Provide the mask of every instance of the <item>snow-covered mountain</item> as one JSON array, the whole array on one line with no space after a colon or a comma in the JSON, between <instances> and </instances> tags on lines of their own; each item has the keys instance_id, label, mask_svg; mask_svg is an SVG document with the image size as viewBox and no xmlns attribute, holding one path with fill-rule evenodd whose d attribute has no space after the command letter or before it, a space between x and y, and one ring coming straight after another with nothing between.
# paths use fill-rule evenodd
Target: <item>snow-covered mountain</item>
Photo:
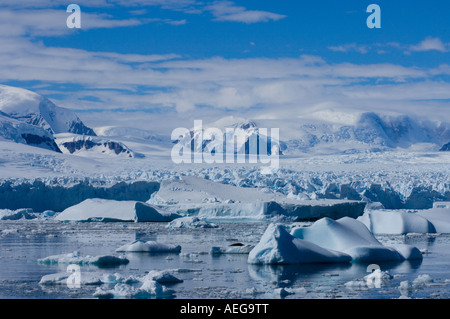
<instances>
[{"instance_id":1,"label":"snow-covered mountain","mask_svg":"<svg viewBox=\"0 0 450 319\"><path fill-rule=\"evenodd\" d=\"M56 143L61 151L66 154L72 154L82 156L88 156L105 155L125 157L132 158L136 157L136 154L124 144L120 142L93 136L79 135L68 133L56 134Z\"/></svg>"},{"instance_id":2,"label":"snow-covered mountain","mask_svg":"<svg viewBox=\"0 0 450 319\"><path fill-rule=\"evenodd\" d=\"M9 140L19 143L35 146L47 149L58 152L61 152L56 143L51 133L44 129L40 127L32 125L27 124L12 118L5 114L0 111L0 139Z\"/></svg>"},{"instance_id":3,"label":"snow-covered mountain","mask_svg":"<svg viewBox=\"0 0 450 319\"><path fill-rule=\"evenodd\" d=\"M15 142L44 148L62 153L84 156L108 155L132 158L137 155L123 143L107 138L98 138L93 130L84 125L75 113L68 109L59 107L43 96L24 89L0 85L0 137L6 140L11 140Z\"/></svg>"},{"instance_id":4,"label":"snow-covered mountain","mask_svg":"<svg viewBox=\"0 0 450 319\"><path fill-rule=\"evenodd\" d=\"M230 116L206 125L202 125L202 129L194 128L191 129L189 135L180 137L177 143L181 143L184 147L189 148L194 152L231 153L237 154L241 153L255 155L260 154L266 154L271 155L274 151L281 155L286 145L277 138L271 136L272 132L270 128L264 131L258 127L254 121ZM226 150L227 143L231 143L234 138L234 150ZM214 132L210 129L217 129L221 138L217 139ZM252 140L256 145L253 149L250 145ZM260 147L268 147L264 152Z\"/></svg>"},{"instance_id":5,"label":"snow-covered mountain","mask_svg":"<svg viewBox=\"0 0 450 319\"><path fill-rule=\"evenodd\" d=\"M334 113L327 113L327 116L313 117L306 119L299 119L298 131L286 142L289 153L300 151L306 153L313 153L317 151L324 150L328 152L344 152L377 151L401 148L406 149L419 145L429 150L437 150L446 142L450 141L450 122L433 122L404 115L396 116L383 115L370 112L358 114L349 114L346 120L336 120Z\"/></svg>"},{"instance_id":6,"label":"snow-covered mountain","mask_svg":"<svg viewBox=\"0 0 450 319\"><path fill-rule=\"evenodd\" d=\"M56 106L53 102L38 94L25 89L2 85L0 85L0 111L15 119L25 123L43 128L52 134L63 133L70 133L95 136L95 132L84 124L75 113L68 109Z\"/></svg>"}]
</instances>

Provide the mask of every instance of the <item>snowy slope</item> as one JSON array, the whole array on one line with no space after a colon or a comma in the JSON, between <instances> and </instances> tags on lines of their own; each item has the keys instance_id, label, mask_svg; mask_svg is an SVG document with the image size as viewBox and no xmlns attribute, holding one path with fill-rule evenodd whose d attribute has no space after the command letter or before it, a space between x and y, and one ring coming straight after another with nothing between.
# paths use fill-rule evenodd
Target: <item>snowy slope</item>
<instances>
[{"instance_id":1,"label":"snowy slope","mask_svg":"<svg viewBox=\"0 0 450 319\"><path fill-rule=\"evenodd\" d=\"M24 89L2 85L0 85L0 110L11 117L28 124L38 126L43 128L51 133L61 133L68 132L78 134L91 135L95 135L93 130L85 126L75 113L70 110L56 106L53 102L42 96L33 92Z\"/></svg>"},{"instance_id":2,"label":"snowy slope","mask_svg":"<svg viewBox=\"0 0 450 319\"><path fill-rule=\"evenodd\" d=\"M27 124L14 119L1 112L0 113L0 139L9 140L20 143L47 149L58 152L60 152L60 150L56 144L52 135L47 131L40 127Z\"/></svg>"}]
</instances>

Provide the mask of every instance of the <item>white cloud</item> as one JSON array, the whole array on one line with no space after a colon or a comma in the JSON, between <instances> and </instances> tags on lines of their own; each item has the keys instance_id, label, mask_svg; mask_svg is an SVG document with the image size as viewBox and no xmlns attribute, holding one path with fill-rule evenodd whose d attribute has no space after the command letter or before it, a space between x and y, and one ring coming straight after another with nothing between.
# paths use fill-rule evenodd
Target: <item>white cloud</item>
<instances>
[{"instance_id":1,"label":"white cloud","mask_svg":"<svg viewBox=\"0 0 450 319\"><path fill-rule=\"evenodd\" d=\"M253 10L247 10L245 7L237 6L231 1L215 1L214 3L206 7L206 10L210 11L213 15L217 21L227 21L247 23L247 24L261 22L276 21L284 18L287 16L279 14L265 11Z\"/></svg>"},{"instance_id":2,"label":"white cloud","mask_svg":"<svg viewBox=\"0 0 450 319\"><path fill-rule=\"evenodd\" d=\"M369 50L370 48L366 45L358 45L355 43L350 43L352 44L348 44L336 46L331 46L327 47L332 51L337 52L345 52L343 53L349 52L353 52L351 51L357 52L362 54L366 54Z\"/></svg>"},{"instance_id":3,"label":"white cloud","mask_svg":"<svg viewBox=\"0 0 450 319\"><path fill-rule=\"evenodd\" d=\"M441 39L434 37L428 37L416 45L409 45L401 44L397 42L378 43L368 44L361 44L353 43L333 46L329 46L328 49L335 52L340 52L344 53L353 52L357 52L363 54L370 52L375 52L379 54L385 54L389 52L389 50L398 50L403 51L404 54L409 55L413 52L438 51L444 53L450 51L450 44L445 44Z\"/></svg>"},{"instance_id":4,"label":"white cloud","mask_svg":"<svg viewBox=\"0 0 450 319\"><path fill-rule=\"evenodd\" d=\"M420 44L409 46L409 50L413 51L417 51L421 52L426 51L432 51L447 52L449 51L448 47L449 47L448 43L447 45L442 42L441 39L433 37L427 37L427 38L419 43Z\"/></svg>"},{"instance_id":5,"label":"white cloud","mask_svg":"<svg viewBox=\"0 0 450 319\"><path fill-rule=\"evenodd\" d=\"M307 55L296 58L263 58L227 59L220 57L201 59L190 59L174 54L159 55L121 54L113 52L94 52L77 49L50 47L22 38L0 37L0 83L31 81L38 84L35 91L57 96L56 102L63 106L81 110L122 110L137 115L149 109L165 110L185 119L199 114L219 117L231 111L248 117L295 118L300 114L328 105L336 105L350 109L371 111L382 109L409 113L423 112L428 116L448 118L448 104L444 101L450 99L450 86L439 77L450 75L450 67L445 64L432 68L407 67L388 63L366 64L344 63L331 64L320 57ZM77 90L69 89L74 84ZM424 105L429 106L425 113Z\"/></svg>"}]
</instances>

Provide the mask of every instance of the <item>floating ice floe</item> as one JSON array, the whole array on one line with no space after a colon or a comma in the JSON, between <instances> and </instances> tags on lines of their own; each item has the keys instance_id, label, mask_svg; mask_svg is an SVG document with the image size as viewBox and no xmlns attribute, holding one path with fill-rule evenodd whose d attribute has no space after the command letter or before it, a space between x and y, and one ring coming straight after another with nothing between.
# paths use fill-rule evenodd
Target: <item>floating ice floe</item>
<instances>
[{"instance_id":1,"label":"floating ice floe","mask_svg":"<svg viewBox=\"0 0 450 319\"><path fill-rule=\"evenodd\" d=\"M113 289L107 289L103 287L97 287L96 291L94 292L93 296L100 299L111 299L115 298L124 299L138 299L159 298L164 297L169 298L174 295L175 291L168 289L157 282L152 280L148 280L139 288L134 287L129 285L120 283L115 285Z\"/></svg>"},{"instance_id":2,"label":"floating ice floe","mask_svg":"<svg viewBox=\"0 0 450 319\"><path fill-rule=\"evenodd\" d=\"M248 258L248 263L253 264L291 264L314 263L341 263L350 262L352 258L350 255L340 252L327 249L310 242L292 236L282 225L270 224L263 235L260 241L250 252Z\"/></svg>"},{"instance_id":3,"label":"floating ice floe","mask_svg":"<svg viewBox=\"0 0 450 319\"><path fill-rule=\"evenodd\" d=\"M76 252L65 254L55 255L46 257L41 259L38 259L38 263L43 264L75 264L82 265L84 264L95 265L99 267L107 267L123 265L129 263L129 260L123 257L119 256L104 255L100 256L81 256L79 252L75 251Z\"/></svg>"},{"instance_id":4,"label":"floating ice floe","mask_svg":"<svg viewBox=\"0 0 450 319\"><path fill-rule=\"evenodd\" d=\"M334 220L327 218L320 219L310 226L302 227L296 227L291 230L291 234L295 237L311 242L321 247L332 250L343 252L351 256L353 262L369 262L392 261L401 261L407 259L421 259L422 255L417 248L409 245L397 245L397 249L383 246L373 235L364 224L352 218L345 217L338 220Z\"/></svg>"},{"instance_id":5,"label":"floating ice floe","mask_svg":"<svg viewBox=\"0 0 450 319\"><path fill-rule=\"evenodd\" d=\"M420 275L415 279L411 282L407 281L402 281L399 286L399 290L401 294L400 298L410 298L411 294L425 288L426 287L431 285L434 281L429 274L423 274L421 275Z\"/></svg>"},{"instance_id":6,"label":"floating ice floe","mask_svg":"<svg viewBox=\"0 0 450 319\"><path fill-rule=\"evenodd\" d=\"M87 199L79 204L69 207L55 217L56 220L67 221L123 221L146 222L168 222L180 217L178 214L164 212L156 206L142 202L134 201L120 201L100 199Z\"/></svg>"},{"instance_id":7,"label":"floating ice floe","mask_svg":"<svg viewBox=\"0 0 450 319\"><path fill-rule=\"evenodd\" d=\"M426 210L421 210L417 212L411 212L403 210L385 210L367 211L357 219L366 225L371 232L377 234L395 234L418 233L450 233L450 209L446 208L434 208Z\"/></svg>"},{"instance_id":8,"label":"floating ice floe","mask_svg":"<svg viewBox=\"0 0 450 319\"><path fill-rule=\"evenodd\" d=\"M59 273L49 274L42 277L39 283L41 285L66 285L69 283L68 278L74 275L69 272L61 272ZM100 285L104 283L103 279L105 274L98 272L84 272L79 274L77 284L84 285Z\"/></svg>"},{"instance_id":9,"label":"floating ice floe","mask_svg":"<svg viewBox=\"0 0 450 319\"><path fill-rule=\"evenodd\" d=\"M367 275L362 279L358 279L350 281L345 283L344 286L351 289L357 289L376 288L380 288L388 284L393 277L388 271L381 271L380 269L376 269L371 273Z\"/></svg>"},{"instance_id":10,"label":"floating ice floe","mask_svg":"<svg viewBox=\"0 0 450 319\"><path fill-rule=\"evenodd\" d=\"M193 216L189 217L184 217L176 219L167 224L166 228L172 229L191 228L218 228L219 226L213 223L210 223L200 219L200 218Z\"/></svg>"},{"instance_id":11,"label":"floating ice floe","mask_svg":"<svg viewBox=\"0 0 450 319\"><path fill-rule=\"evenodd\" d=\"M116 249L116 252L144 252L161 253L166 252L177 253L181 251L181 246L156 242L157 241L149 241L145 242L141 241L135 241L124 245Z\"/></svg>"},{"instance_id":12,"label":"floating ice floe","mask_svg":"<svg viewBox=\"0 0 450 319\"><path fill-rule=\"evenodd\" d=\"M211 254L215 255L226 254L249 254L251 250L256 246L252 245L238 243L235 243L225 247L215 247L215 246L211 248Z\"/></svg>"},{"instance_id":13,"label":"floating ice floe","mask_svg":"<svg viewBox=\"0 0 450 319\"><path fill-rule=\"evenodd\" d=\"M145 299L155 297L172 297L176 292L163 286L165 284L179 283L183 281L165 271L151 271L145 276L137 280L142 283L140 287L136 287L133 285L121 282L116 282L113 289L108 289L104 287L98 287L94 293L94 297L102 299L122 298L133 299Z\"/></svg>"}]
</instances>

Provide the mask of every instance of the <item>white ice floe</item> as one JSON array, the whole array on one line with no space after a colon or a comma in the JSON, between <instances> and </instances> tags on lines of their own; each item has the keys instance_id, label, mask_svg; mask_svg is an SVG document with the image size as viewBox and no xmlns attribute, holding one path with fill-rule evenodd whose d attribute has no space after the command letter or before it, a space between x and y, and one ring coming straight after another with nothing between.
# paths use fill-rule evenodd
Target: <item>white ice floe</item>
<instances>
[{"instance_id":1,"label":"white ice floe","mask_svg":"<svg viewBox=\"0 0 450 319\"><path fill-rule=\"evenodd\" d=\"M176 219L167 224L166 228L172 229L191 228L216 228L220 227L216 224L207 222L197 217L193 216L191 217L184 217Z\"/></svg>"},{"instance_id":2,"label":"white ice floe","mask_svg":"<svg viewBox=\"0 0 450 319\"><path fill-rule=\"evenodd\" d=\"M116 249L116 252L150 252L155 253L170 252L174 252L176 253L181 251L181 246L177 245L167 244L154 241L149 241L145 242L141 241L135 241L124 245Z\"/></svg>"},{"instance_id":3,"label":"white ice floe","mask_svg":"<svg viewBox=\"0 0 450 319\"><path fill-rule=\"evenodd\" d=\"M119 256L104 255L98 256L83 256L77 251L70 253L50 256L40 259L38 259L38 263L45 264L77 264L81 265L86 264L95 265L101 267L117 266L119 265L128 264L129 260L123 257Z\"/></svg>"},{"instance_id":4,"label":"white ice floe","mask_svg":"<svg viewBox=\"0 0 450 319\"><path fill-rule=\"evenodd\" d=\"M422 258L420 251L415 247L407 245L399 245L398 250L391 247L383 246L368 229L364 224L352 218L345 217L338 220L334 220L327 218L320 219L310 226L295 227L291 230L291 234L295 237L311 242L321 247L332 250L343 252L351 256L353 262L369 262L392 261L401 261L407 259L413 259Z\"/></svg>"},{"instance_id":5,"label":"white ice floe","mask_svg":"<svg viewBox=\"0 0 450 319\"><path fill-rule=\"evenodd\" d=\"M213 246L211 249L211 254L215 255L226 254L249 254L251 250L256 246L253 245L236 243L225 247L219 247Z\"/></svg>"},{"instance_id":6,"label":"white ice floe","mask_svg":"<svg viewBox=\"0 0 450 319\"><path fill-rule=\"evenodd\" d=\"M411 212L404 210L385 210L367 211L357 219L366 225L373 234L396 234L419 233L450 233L450 209L444 208L431 208L433 209L423 210L416 212Z\"/></svg>"},{"instance_id":7,"label":"white ice floe","mask_svg":"<svg viewBox=\"0 0 450 319\"><path fill-rule=\"evenodd\" d=\"M260 241L249 254L248 263L253 264L290 264L313 263L337 263L350 262L351 258L348 254L326 249L315 244L295 237L288 233L282 225L270 224L266 230Z\"/></svg>"},{"instance_id":8,"label":"white ice floe","mask_svg":"<svg viewBox=\"0 0 450 319\"><path fill-rule=\"evenodd\" d=\"M101 199L88 199L78 204L70 207L66 209L55 218L56 220L67 221L123 221L146 222L166 222L171 221L176 218L181 217L180 215L171 213L166 213L154 205L136 201L120 201Z\"/></svg>"}]
</instances>

